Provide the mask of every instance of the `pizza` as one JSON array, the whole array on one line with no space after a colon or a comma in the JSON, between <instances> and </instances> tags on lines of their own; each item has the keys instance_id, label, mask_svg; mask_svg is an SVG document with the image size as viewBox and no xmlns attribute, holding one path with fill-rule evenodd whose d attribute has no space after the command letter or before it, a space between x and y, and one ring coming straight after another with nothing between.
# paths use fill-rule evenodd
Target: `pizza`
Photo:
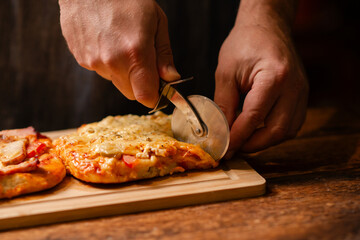
<instances>
[{"instance_id":1,"label":"pizza","mask_svg":"<svg viewBox=\"0 0 360 240\"><path fill-rule=\"evenodd\" d=\"M47 137L35 131L33 127L27 127L29 128L20 129L6 130L0 131L0 198L9 198L24 194L44 190L53 187L63 180L66 174L65 168L61 160L52 150L52 141Z\"/></svg>"},{"instance_id":2,"label":"pizza","mask_svg":"<svg viewBox=\"0 0 360 240\"><path fill-rule=\"evenodd\" d=\"M82 125L75 133L63 136L55 141L55 148L57 153L63 161L68 172L78 179L88 182L95 183L117 183L161 176L192 169L206 169L215 167L219 164L207 153L199 146L178 141L173 137L171 129L171 116L158 112L153 115L141 116L134 115L114 116L109 116L98 122Z\"/></svg>"}]
</instances>

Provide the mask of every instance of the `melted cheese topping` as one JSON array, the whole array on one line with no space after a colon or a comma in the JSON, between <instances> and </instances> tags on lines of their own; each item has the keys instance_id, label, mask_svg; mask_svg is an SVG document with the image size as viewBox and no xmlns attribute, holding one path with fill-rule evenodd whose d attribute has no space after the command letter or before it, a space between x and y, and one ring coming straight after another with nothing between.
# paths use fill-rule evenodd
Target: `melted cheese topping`
<instances>
[{"instance_id":1,"label":"melted cheese topping","mask_svg":"<svg viewBox=\"0 0 360 240\"><path fill-rule=\"evenodd\" d=\"M134 115L116 116L108 116L99 122L83 125L76 133L61 137L69 144L76 144L77 146L81 146L87 150L104 156L115 157L121 157L122 154L126 154L133 155L139 158L145 158L149 159L152 155L167 157L172 151L176 151L174 144L176 141L173 137L171 129L171 117L159 112L153 115L141 116Z\"/></svg>"}]
</instances>

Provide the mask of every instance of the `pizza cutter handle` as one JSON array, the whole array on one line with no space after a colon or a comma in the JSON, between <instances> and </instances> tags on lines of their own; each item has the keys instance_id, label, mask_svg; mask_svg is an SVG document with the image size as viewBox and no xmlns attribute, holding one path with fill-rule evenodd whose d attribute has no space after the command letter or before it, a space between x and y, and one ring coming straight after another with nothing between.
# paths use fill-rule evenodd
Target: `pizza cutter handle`
<instances>
[{"instance_id":1,"label":"pizza cutter handle","mask_svg":"<svg viewBox=\"0 0 360 240\"><path fill-rule=\"evenodd\" d=\"M155 108L148 113L152 113L159 110L167 107L170 101L184 114L186 119L190 124L193 131L195 135L199 137L207 135L207 128L205 124L197 112L195 108L188 99L183 97L172 85L173 85L194 79L191 77L185 79L181 79L173 82L166 82L160 79L160 96Z\"/></svg>"},{"instance_id":2,"label":"pizza cutter handle","mask_svg":"<svg viewBox=\"0 0 360 240\"><path fill-rule=\"evenodd\" d=\"M190 77L188 78L182 79L171 82L167 82L161 79L160 80L160 85L159 96L160 94L158 101L156 105L149 113L150 114L165 108L169 105L170 101L168 97L167 96L171 94L170 90L170 86L173 85L187 81L194 79L192 78L194 77Z\"/></svg>"}]
</instances>

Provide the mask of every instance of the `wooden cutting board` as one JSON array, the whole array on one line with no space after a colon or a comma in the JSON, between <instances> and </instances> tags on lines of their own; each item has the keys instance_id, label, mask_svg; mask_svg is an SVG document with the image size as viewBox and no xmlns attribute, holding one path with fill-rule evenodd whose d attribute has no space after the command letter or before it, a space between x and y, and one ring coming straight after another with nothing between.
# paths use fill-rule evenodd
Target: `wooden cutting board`
<instances>
[{"instance_id":1,"label":"wooden cutting board","mask_svg":"<svg viewBox=\"0 0 360 240\"><path fill-rule=\"evenodd\" d=\"M10 200L0 200L0 230L75 220L145 211L184 206L257 196L265 193L265 180L242 159L234 159L222 162L218 168L204 171L193 171L185 173L175 174L171 176L120 184L101 185L85 183L68 176L55 188L41 192L18 197ZM75 130L66 130L44 133L50 137L55 138Z\"/></svg>"}]
</instances>

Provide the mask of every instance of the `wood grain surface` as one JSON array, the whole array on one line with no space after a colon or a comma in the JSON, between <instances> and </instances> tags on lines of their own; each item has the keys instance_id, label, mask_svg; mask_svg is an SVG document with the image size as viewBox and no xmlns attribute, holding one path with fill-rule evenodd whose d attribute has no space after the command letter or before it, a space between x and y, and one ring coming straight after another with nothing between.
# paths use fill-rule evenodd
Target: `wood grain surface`
<instances>
[{"instance_id":1,"label":"wood grain surface","mask_svg":"<svg viewBox=\"0 0 360 240\"><path fill-rule=\"evenodd\" d=\"M346 239L351 240L360 238L360 115L343 108L309 109L306 123L298 138L254 155L243 155L256 170L266 177L267 183L267 193L261 197L245 199L164 210L64 223L25 229L14 230L0 233L1 240L23 239L88 239Z\"/></svg>"}]
</instances>

